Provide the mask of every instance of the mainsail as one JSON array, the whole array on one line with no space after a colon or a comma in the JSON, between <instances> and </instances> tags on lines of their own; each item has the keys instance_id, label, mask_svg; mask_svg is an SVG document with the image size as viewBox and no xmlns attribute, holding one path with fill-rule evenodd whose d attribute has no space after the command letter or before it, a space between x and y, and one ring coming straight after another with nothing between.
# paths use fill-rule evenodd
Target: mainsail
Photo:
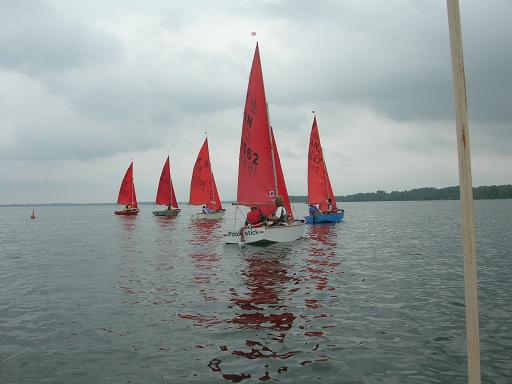
<instances>
[{"instance_id":1,"label":"mainsail","mask_svg":"<svg viewBox=\"0 0 512 384\"><path fill-rule=\"evenodd\" d=\"M172 182L170 171L169 156L168 156L162 170L158 187L156 199L156 205L170 205L174 208L178 208L178 204L176 198L173 187Z\"/></svg>"},{"instance_id":2,"label":"mainsail","mask_svg":"<svg viewBox=\"0 0 512 384\"><path fill-rule=\"evenodd\" d=\"M211 167L208 144L208 139L206 138L200 150L194 166L191 182L189 202L190 205L206 205L208 208L213 210L222 209L222 207L213 175Z\"/></svg>"},{"instance_id":3,"label":"mainsail","mask_svg":"<svg viewBox=\"0 0 512 384\"><path fill-rule=\"evenodd\" d=\"M336 201L332 189L324 158L317 125L316 117L315 115L312 127L308 155L308 202L312 204L319 204L319 208L325 212L328 208L328 199L331 199L334 212L337 210Z\"/></svg>"},{"instance_id":4,"label":"mainsail","mask_svg":"<svg viewBox=\"0 0 512 384\"><path fill-rule=\"evenodd\" d=\"M256 45L249 80L244 110L239 158L239 165L237 199L238 204L250 206L255 205L271 205L277 195L271 147L270 127L267 112L267 107L258 45Z\"/></svg>"},{"instance_id":5,"label":"mainsail","mask_svg":"<svg viewBox=\"0 0 512 384\"><path fill-rule=\"evenodd\" d=\"M124 205L131 205L132 208L138 208L136 194L133 179L133 161L132 161L125 174L120 187L117 203Z\"/></svg>"}]
</instances>

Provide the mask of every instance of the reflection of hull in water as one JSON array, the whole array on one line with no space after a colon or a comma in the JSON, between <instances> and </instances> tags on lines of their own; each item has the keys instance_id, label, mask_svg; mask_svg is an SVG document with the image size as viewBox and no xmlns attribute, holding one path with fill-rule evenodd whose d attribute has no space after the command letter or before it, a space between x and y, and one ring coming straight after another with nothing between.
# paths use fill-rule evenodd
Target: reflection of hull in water
<instances>
[{"instance_id":1,"label":"reflection of hull in water","mask_svg":"<svg viewBox=\"0 0 512 384\"><path fill-rule=\"evenodd\" d=\"M177 216L181 211L181 209L170 209L172 210L166 209L168 210L157 211L153 211L153 215L157 216L161 216L172 217Z\"/></svg>"},{"instance_id":2,"label":"reflection of hull in water","mask_svg":"<svg viewBox=\"0 0 512 384\"><path fill-rule=\"evenodd\" d=\"M339 222L343 221L344 217L344 211L340 211L336 213L326 214L320 214L307 216L305 217L306 223L307 224L325 223L330 222Z\"/></svg>"},{"instance_id":3,"label":"reflection of hull in water","mask_svg":"<svg viewBox=\"0 0 512 384\"><path fill-rule=\"evenodd\" d=\"M133 209L119 211L115 211L115 215L130 216L136 215L138 214L140 210L137 208Z\"/></svg>"},{"instance_id":4,"label":"reflection of hull in water","mask_svg":"<svg viewBox=\"0 0 512 384\"><path fill-rule=\"evenodd\" d=\"M290 242L296 240L304 235L305 225L305 220L295 220L292 224L271 226L249 227L244 227L239 231L231 231L224 235L225 242L228 244L240 244L263 245L275 243L279 243Z\"/></svg>"},{"instance_id":5,"label":"reflection of hull in water","mask_svg":"<svg viewBox=\"0 0 512 384\"><path fill-rule=\"evenodd\" d=\"M225 209L221 209L207 214L201 213L197 213L193 215L192 214L192 219L197 220L214 220L222 218L225 214Z\"/></svg>"}]
</instances>

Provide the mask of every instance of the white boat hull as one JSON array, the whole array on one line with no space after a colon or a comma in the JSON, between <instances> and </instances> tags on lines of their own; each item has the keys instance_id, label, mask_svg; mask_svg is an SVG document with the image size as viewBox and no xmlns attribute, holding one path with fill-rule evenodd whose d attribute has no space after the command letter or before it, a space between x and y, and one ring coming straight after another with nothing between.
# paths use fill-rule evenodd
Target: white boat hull
<instances>
[{"instance_id":1,"label":"white boat hull","mask_svg":"<svg viewBox=\"0 0 512 384\"><path fill-rule=\"evenodd\" d=\"M157 216L161 216L172 217L177 216L181 211L181 209L172 209L170 210L166 209L168 210L157 211L153 211L153 215Z\"/></svg>"},{"instance_id":2,"label":"white boat hull","mask_svg":"<svg viewBox=\"0 0 512 384\"><path fill-rule=\"evenodd\" d=\"M264 245L268 244L290 242L296 240L304 235L305 227L305 220L295 220L292 224L271 226L251 227L244 227L238 231L231 231L223 235L226 244L241 244Z\"/></svg>"},{"instance_id":3,"label":"white boat hull","mask_svg":"<svg viewBox=\"0 0 512 384\"><path fill-rule=\"evenodd\" d=\"M199 213L192 215L192 219L197 220L216 220L222 218L225 214L225 209L222 209L209 214Z\"/></svg>"}]
</instances>

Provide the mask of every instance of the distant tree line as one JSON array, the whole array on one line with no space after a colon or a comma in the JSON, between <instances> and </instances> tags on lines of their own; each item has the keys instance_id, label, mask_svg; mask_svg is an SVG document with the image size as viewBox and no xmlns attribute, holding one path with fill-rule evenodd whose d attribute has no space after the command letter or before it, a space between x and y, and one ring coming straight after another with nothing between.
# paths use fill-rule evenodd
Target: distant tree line
<instances>
[{"instance_id":1,"label":"distant tree line","mask_svg":"<svg viewBox=\"0 0 512 384\"><path fill-rule=\"evenodd\" d=\"M428 187L414 189L403 191L396 191L388 192L381 190L375 192L365 193L360 193L342 196L335 196L338 201L352 202L373 201L407 201L430 200L456 200L460 199L460 191L458 186L440 188ZM502 185L481 186L473 188L473 195L475 199L505 199L512 198L512 184ZM290 196L291 202L307 202L307 196Z\"/></svg>"}]
</instances>

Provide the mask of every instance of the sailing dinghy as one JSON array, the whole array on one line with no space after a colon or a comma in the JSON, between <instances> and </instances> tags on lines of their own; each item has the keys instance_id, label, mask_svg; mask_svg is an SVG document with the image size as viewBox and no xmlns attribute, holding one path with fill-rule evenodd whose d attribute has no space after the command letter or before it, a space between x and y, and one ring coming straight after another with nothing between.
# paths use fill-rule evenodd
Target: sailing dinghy
<instances>
[{"instance_id":1,"label":"sailing dinghy","mask_svg":"<svg viewBox=\"0 0 512 384\"><path fill-rule=\"evenodd\" d=\"M311 131L308 155L308 204L313 205L319 204L319 208L315 214L310 208L310 215L305 217L307 224L323 223L328 222L339 222L343 220L344 216L344 210L337 208L335 196L332 190L330 179L327 170L320 140L316 117L315 114Z\"/></svg>"},{"instance_id":2,"label":"sailing dinghy","mask_svg":"<svg viewBox=\"0 0 512 384\"><path fill-rule=\"evenodd\" d=\"M211 220L223 218L226 209L223 209L216 185L211 165L208 144L208 139L206 138L200 150L193 169L190 190L189 205L203 205L203 212L194 214L191 219L207 219Z\"/></svg>"},{"instance_id":3,"label":"sailing dinghy","mask_svg":"<svg viewBox=\"0 0 512 384\"><path fill-rule=\"evenodd\" d=\"M182 209L179 209L172 182L170 171L169 156L168 156L164 164L160 178L157 193L155 204L158 205L164 205L168 208L164 210L153 211L153 215L157 216L161 216L172 217L177 216Z\"/></svg>"},{"instance_id":4,"label":"sailing dinghy","mask_svg":"<svg viewBox=\"0 0 512 384\"><path fill-rule=\"evenodd\" d=\"M288 221L277 225L269 225L265 223L261 225L247 226L229 232L224 235L225 242L229 244L247 244L260 245L293 241L303 236L305 227L305 220L294 220L274 135L272 128L270 127L258 44L257 43L254 55L250 74L243 118L239 164L237 199L236 204L251 207L257 207L268 216L276 208L274 201L277 196L282 196L284 200L284 205L288 214Z\"/></svg>"},{"instance_id":5,"label":"sailing dinghy","mask_svg":"<svg viewBox=\"0 0 512 384\"><path fill-rule=\"evenodd\" d=\"M118 215L128 216L137 215L139 212L136 195L134 183L133 178L133 161L132 161L125 174L121 184L118 196L117 204L124 205L126 206L123 210L115 211L115 214Z\"/></svg>"}]
</instances>

